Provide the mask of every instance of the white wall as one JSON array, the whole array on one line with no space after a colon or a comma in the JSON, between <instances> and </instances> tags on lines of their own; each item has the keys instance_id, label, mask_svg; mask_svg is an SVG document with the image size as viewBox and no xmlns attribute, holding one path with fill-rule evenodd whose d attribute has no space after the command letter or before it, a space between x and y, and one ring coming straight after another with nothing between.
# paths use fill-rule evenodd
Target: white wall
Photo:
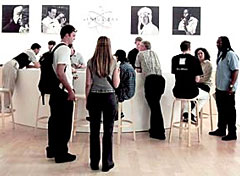
<instances>
[{"instance_id":1,"label":"white wall","mask_svg":"<svg viewBox=\"0 0 240 176\"><path fill-rule=\"evenodd\" d=\"M171 59L173 55L180 53L179 45L182 40L189 40L192 44L192 52L198 47L204 47L209 50L214 68L217 54L216 42L217 38L222 35L228 36L230 40L233 49L240 55L239 34L240 23L239 18L239 7L236 0L222 0L218 1L200 0L141 0L88 0L83 2L78 0L43 0L39 1L27 0L1 0L0 5L13 5L20 4L29 5L30 25L30 32L27 34L22 34L0 33L0 49L0 64L2 64L9 60L25 49L30 47L32 43L37 42L42 46L42 53L47 50L47 42L52 39L57 41L61 40L59 35L45 34L41 34L41 23L42 5L70 5L70 24L74 25L78 30L75 43L74 42L75 47L84 57L87 61L92 56L95 48L97 38L101 35L106 35L111 38L113 52L120 48L125 50L127 52L134 47L134 40L137 35L130 35L131 17L131 6L159 6L159 35L155 36L143 36L144 40L149 40L152 44L152 49L158 53L162 66L163 72L170 72L171 68ZM201 7L201 36L172 35L172 7L176 7L178 6ZM93 29L89 29L86 21L84 21L88 16L88 12L91 10L99 10L101 5L104 10L110 10L113 12L112 16L118 20L112 22L112 27L108 29L103 28ZM239 96L236 96L237 105L239 108ZM2 7L0 7L0 19L2 19Z\"/></svg>"}]
</instances>

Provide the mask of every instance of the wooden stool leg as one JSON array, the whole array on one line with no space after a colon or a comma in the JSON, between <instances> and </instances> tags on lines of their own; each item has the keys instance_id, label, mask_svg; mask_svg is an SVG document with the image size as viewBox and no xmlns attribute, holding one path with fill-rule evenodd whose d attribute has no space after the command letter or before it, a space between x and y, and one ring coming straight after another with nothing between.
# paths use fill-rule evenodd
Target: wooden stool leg
<instances>
[{"instance_id":1,"label":"wooden stool leg","mask_svg":"<svg viewBox=\"0 0 240 176\"><path fill-rule=\"evenodd\" d=\"M70 141L71 143L73 141L73 137L76 136L76 128L77 124L78 112L78 103L79 99L77 99L74 103L74 107L73 112L74 112L72 120L72 129Z\"/></svg>"},{"instance_id":2,"label":"wooden stool leg","mask_svg":"<svg viewBox=\"0 0 240 176\"><path fill-rule=\"evenodd\" d=\"M188 101L188 147L192 146L191 145L191 103L192 102Z\"/></svg>"},{"instance_id":3,"label":"wooden stool leg","mask_svg":"<svg viewBox=\"0 0 240 176\"><path fill-rule=\"evenodd\" d=\"M200 123L200 131L202 135L203 127L203 107L200 112L200 117L199 115ZM197 110L196 113L197 115Z\"/></svg>"},{"instance_id":4,"label":"wooden stool leg","mask_svg":"<svg viewBox=\"0 0 240 176\"><path fill-rule=\"evenodd\" d=\"M172 110L171 119L170 126L169 137L168 141L170 144L172 137L173 123L174 114L175 104L176 100L175 99L172 106Z\"/></svg>"},{"instance_id":5,"label":"wooden stool leg","mask_svg":"<svg viewBox=\"0 0 240 176\"><path fill-rule=\"evenodd\" d=\"M209 113L211 127L211 131L213 131L213 124L212 111L212 103L211 96L209 93L209 107L210 115Z\"/></svg>"},{"instance_id":6,"label":"wooden stool leg","mask_svg":"<svg viewBox=\"0 0 240 176\"><path fill-rule=\"evenodd\" d=\"M12 99L12 95L10 91L9 90L8 94L10 102L10 111L12 118L13 129L15 129L15 125L14 114L13 104Z\"/></svg>"},{"instance_id":7,"label":"wooden stool leg","mask_svg":"<svg viewBox=\"0 0 240 176\"><path fill-rule=\"evenodd\" d=\"M5 121L4 117L5 119L4 114L4 93L1 93L1 110L2 124L2 130L4 131L2 131L4 134L5 126Z\"/></svg>"},{"instance_id":8,"label":"wooden stool leg","mask_svg":"<svg viewBox=\"0 0 240 176\"><path fill-rule=\"evenodd\" d=\"M198 108L199 109L197 100L195 105L196 107L196 112L197 122L197 126L198 138L199 144L201 141L201 137L202 123L202 118L200 119L199 116L199 112ZM199 123L199 119L200 121L200 125Z\"/></svg>"},{"instance_id":9,"label":"wooden stool leg","mask_svg":"<svg viewBox=\"0 0 240 176\"><path fill-rule=\"evenodd\" d=\"M118 139L118 144L120 144L120 140L122 131L122 122L121 117L122 107L122 103L118 103L118 136L117 141Z\"/></svg>"},{"instance_id":10,"label":"wooden stool leg","mask_svg":"<svg viewBox=\"0 0 240 176\"><path fill-rule=\"evenodd\" d=\"M39 112L40 106L41 96L39 96L38 101L37 107L36 120L35 125L34 136L36 136L36 132L38 127L38 122Z\"/></svg>"},{"instance_id":11,"label":"wooden stool leg","mask_svg":"<svg viewBox=\"0 0 240 176\"><path fill-rule=\"evenodd\" d=\"M179 139L183 138L182 137L182 132L184 123L183 122L183 105L181 100L180 103L180 118L179 131Z\"/></svg>"}]
</instances>

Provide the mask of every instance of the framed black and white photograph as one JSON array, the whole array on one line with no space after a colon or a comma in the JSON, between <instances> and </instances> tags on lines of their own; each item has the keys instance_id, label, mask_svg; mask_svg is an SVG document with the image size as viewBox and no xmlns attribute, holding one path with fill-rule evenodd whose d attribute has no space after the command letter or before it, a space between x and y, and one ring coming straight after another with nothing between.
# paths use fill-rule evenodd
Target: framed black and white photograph
<instances>
[{"instance_id":1,"label":"framed black and white photograph","mask_svg":"<svg viewBox=\"0 0 240 176\"><path fill-rule=\"evenodd\" d=\"M29 5L3 5L2 8L2 32L15 33L28 33L29 31Z\"/></svg>"},{"instance_id":2,"label":"framed black and white photograph","mask_svg":"<svg viewBox=\"0 0 240 176\"><path fill-rule=\"evenodd\" d=\"M201 18L201 8L199 7L173 7L173 27L172 34L175 35L200 35Z\"/></svg>"},{"instance_id":3,"label":"framed black and white photograph","mask_svg":"<svg viewBox=\"0 0 240 176\"><path fill-rule=\"evenodd\" d=\"M131 34L146 35L157 35L159 32L159 7L155 6L132 6L131 9Z\"/></svg>"},{"instance_id":4,"label":"framed black and white photograph","mask_svg":"<svg viewBox=\"0 0 240 176\"><path fill-rule=\"evenodd\" d=\"M69 5L43 5L42 8L42 16L41 27L41 31L44 33L55 34L59 34L62 27L69 23Z\"/></svg>"}]
</instances>

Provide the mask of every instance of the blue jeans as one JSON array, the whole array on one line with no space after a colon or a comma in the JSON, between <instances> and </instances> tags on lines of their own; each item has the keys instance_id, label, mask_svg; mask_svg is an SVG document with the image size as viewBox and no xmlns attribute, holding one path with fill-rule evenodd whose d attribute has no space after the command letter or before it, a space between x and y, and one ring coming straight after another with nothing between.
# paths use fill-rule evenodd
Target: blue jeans
<instances>
[{"instance_id":1,"label":"blue jeans","mask_svg":"<svg viewBox=\"0 0 240 176\"><path fill-rule=\"evenodd\" d=\"M115 93L90 93L87 100L88 104L89 105L87 105L90 117L90 155L91 165L98 165L101 157L100 156L101 151L100 150L100 133L101 117L103 113L103 130L104 130L102 142L102 165L103 167L107 167L113 164L113 160L112 153L113 153L112 148L113 142L112 144L112 139L114 123L114 119L115 115L117 112L117 105L116 100Z\"/></svg>"}]
</instances>

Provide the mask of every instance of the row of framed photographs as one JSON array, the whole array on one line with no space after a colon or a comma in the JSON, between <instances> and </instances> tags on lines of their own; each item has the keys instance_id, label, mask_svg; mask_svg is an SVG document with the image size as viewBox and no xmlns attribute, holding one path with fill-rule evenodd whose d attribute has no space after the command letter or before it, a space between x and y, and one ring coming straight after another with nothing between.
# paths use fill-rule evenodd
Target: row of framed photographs
<instances>
[{"instance_id":1,"label":"row of framed photographs","mask_svg":"<svg viewBox=\"0 0 240 176\"><path fill-rule=\"evenodd\" d=\"M131 6L131 27L130 32L131 34L146 35L157 35L159 32L159 6ZM200 35L201 15L201 7L173 7L172 12L173 16L172 21L172 35ZM30 30L29 19L30 15L29 10L29 5L2 5L2 33L28 33ZM61 27L69 23L70 5L42 5L41 30L42 33L59 34ZM102 23L107 23L110 24L106 27L113 27L111 21L112 20L120 18L120 16L115 18L111 16L114 12L108 9L104 11L104 7L101 7L101 10L97 9L94 11L89 11L88 17L84 18L88 20L89 27L96 27L97 25L106 26Z\"/></svg>"}]
</instances>

